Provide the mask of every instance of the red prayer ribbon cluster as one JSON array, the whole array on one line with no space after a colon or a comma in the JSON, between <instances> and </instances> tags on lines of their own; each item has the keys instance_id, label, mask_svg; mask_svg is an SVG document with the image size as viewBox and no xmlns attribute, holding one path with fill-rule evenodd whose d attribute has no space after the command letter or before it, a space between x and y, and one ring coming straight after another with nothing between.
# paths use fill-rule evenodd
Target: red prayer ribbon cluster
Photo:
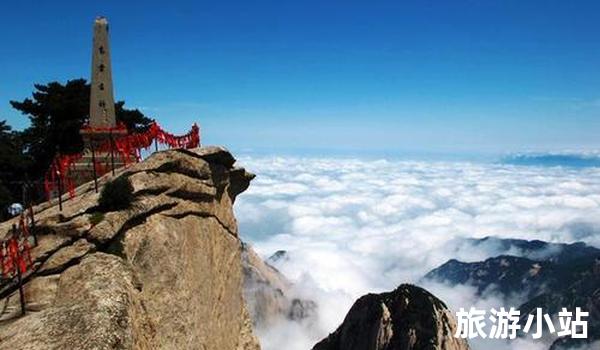
<instances>
[{"instance_id":1,"label":"red prayer ribbon cluster","mask_svg":"<svg viewBox=\"0 0 600 350\"><path fill-rule=\"evenodd\" d=\"M93 128L89 126L84 127L83 130L91 132L95 132L114 133L116 137L112 140L108 140L99 145L95 145L95 152L100 153L107 153L114 152L115 157L119 158L121 162L127 165L134 162L138 162L141 158L140 153L142 149L148 149L154 141L170 148L192 148L200 146L200 131L198 126L194 123L191 129L187 134L179 136L171 134L165 131L154 121L146 132L120 136L126 128L123 124L119 124L116 128ZM83 153L69 155L65 155L57 154L51 164L50 168L46 173L44 182L45 190L48 200L50 199L52 194L59 186L60 181L61 192L66 190L71 198L75 196L75 182L69 175L74 164L83 157ZM94 166L99 177L109 171L106 165L96 162Z\"/></svg>"},{"instance_id":2,"label":"red prayer ribbon cluster","mask_svg":"<svg viewBox=\"0 0 600 350\"><path fill-rule=\"evenodd\" d=\"M75 184L72 178L68 175L72 166L83 156L82 152L77 154L69 155L62 155L60 154L55 157L52 162L50 168L45 175L44 184L45 189L48 200L51 198L52 191L59 187L66 188L72 198L75 194ZM58 184L60 180L61 185Z\"/></svg>"},{"instance_id":3,"label":"red prayer ribbon cluster","mask_svg":"<svg viewBox=\"0 0 600 350\"><path fill-rule=\"evenodd\" d=\"M11 233L11 237L4 241L0 242L0 266L2 270L2 276L5 278L11 278L16 276L19 271L22 275L34 266L33 265L30 252L31 248L29 244L29 229L26 223L23 214L21 217L18 230L16 235Z\"/></svg>"}]
</instances>

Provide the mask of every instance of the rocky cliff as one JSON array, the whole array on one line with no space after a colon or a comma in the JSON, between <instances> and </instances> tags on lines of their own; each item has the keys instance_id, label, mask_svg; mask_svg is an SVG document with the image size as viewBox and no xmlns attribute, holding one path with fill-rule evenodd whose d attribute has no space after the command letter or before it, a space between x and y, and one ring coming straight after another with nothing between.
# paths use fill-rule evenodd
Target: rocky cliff
<instances>
[{"instance_id":1,"label":"rocky cliff","mask_svg":"<svg viewBox=\"0 0 600 350\"><path fill-rule=\"evenodd\" d=\"M264 261L245 243L242 248L242 261L244 277L244 293L252 321L257 330L264 330L275 326L280 321L295 321L299 322L316 316L319 307L315 301L302 298L294 293L293 284L275 268L267 262Z\"/></svg>"},{"instance_id":2,"label":"rocky cliff","mask_svg":"<svg viewBox=\"0 0 600 350\"><path fill-rule=\"evenodd\" d=\"M262 328L270 326L280 318L285 316L288 312L291 302L289 298L289 292L292 284L276 269L262 260L248 245L244 244L242 251L242 260L244 279L244 292L245 298L248 302L248 309L254 325Z\"/></svg>"},{"instance_id":3,"label":"rocky cliff","mask_svg":"<svg viewBox=\"0 0 600 350\"><path fill-rule=\"evenodd\" d=\"M404 284L391 292L379 294L368 294L358 299L351 308L340 327L333 333L314 346L313 350L414 350L418 349L459 350L465 350L469 349L465 340L453 337L456 330L456 324L451 313L445 304L424 289L411 285Z\"/></svg>"},{"instance_id":4,"label":"rocky cliff","mask_svg":"<svg viewBox=\"0 0 600 350\"><path fill-rule=\"evenodd\" d=\"M55 202L36 207L36 231L39 243L32 251L34 268L24 276L27 311L25 316L19 317L19 297L14 284L4 281L0 290L0 349L203 349L226 350L259 349L242 295L241 245L232 208L236 196L247 188L253 176L243 169L234 167L235 160L225 149L212 147L190 150L172 150L155 153L145 161L121 170L116 176L128 176L134 187L135 200L130 209L104 213L97 222L97 195L90 184L80 187L76 197L65 202L61 213ZM0 223L0 232L7 232L12 222Z\"/></svg>"}]
</instances>

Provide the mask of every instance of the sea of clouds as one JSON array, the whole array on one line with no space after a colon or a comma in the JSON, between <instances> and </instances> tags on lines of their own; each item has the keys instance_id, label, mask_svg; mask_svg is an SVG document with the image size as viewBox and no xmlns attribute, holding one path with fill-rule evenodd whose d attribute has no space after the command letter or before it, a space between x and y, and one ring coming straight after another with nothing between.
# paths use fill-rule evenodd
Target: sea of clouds
<instances>
[{"instance_id":1,"label":"sea of clouds","mask_svg":"<svg viewBox=\"0 0 600 350\"><path fill-rule=\"evenodd\" d=\"M470 286L451 287L421 280L424 274L452 258L464 261L479 261L505 252L490 247L475 249L462 239L490 236L541 240L565 243L581 241L600 248L600 168L539 167L493 163L369 160L340 158L260 157L245 156L237 162L258 175L246 193L240 196L235 206L242 239L247 240L264 259L278 250L287 250L288 256L274 264L285 276L295 283L294 294L317 301L319 306L317 315L302 322L282 322L276 326L257 330L263 349L305 350L336 329L355 300L366 293L388 291L403 283L416 283L428 289L455 310L462 306L485 308L518 306L522 300L517 290L509 299L491 292L479 298ZM509 344L502 342L476 341L471 343L473 349L548 348L540 343L525 343L520 340Z\"/></svg>"}]
</instances>

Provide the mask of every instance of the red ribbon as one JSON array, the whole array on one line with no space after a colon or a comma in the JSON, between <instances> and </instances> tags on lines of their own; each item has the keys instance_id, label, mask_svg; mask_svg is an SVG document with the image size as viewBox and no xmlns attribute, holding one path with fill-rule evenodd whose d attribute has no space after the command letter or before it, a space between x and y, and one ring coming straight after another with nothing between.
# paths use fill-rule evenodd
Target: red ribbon
<instances>
[{"instance_id":1,"label":"red ribbon","mask_svg":"<svg viewBox=\"0 0 600 350\"><path fill-rule=\"evenodd\" d=\"M164 131L156 122L152 122L146 132L127 135L106 141L96 147L96 151L102 153L108 153L116 151L116 155L126 166L134 162L140 161L141 157L140 153L142 149L148 149L152 144L155 141L170 148L194 148L200 146L200 131L198 126L194 123L190 131L186 135L177 136ZM75 195L75 181L69 176L73 164L79 160L83 155L83 153L69 155L64 155L58 154L54 159L45 177L44 185L48 200L50 200L53 191L57 189L59 176L64 191L66 189L72 199ZM89 132L100 132L120 134L127 128L121 123L114 128L84 126L83 129ZM100 163L94 164L98 176L105 174L108 170L108 165L104 166Z\"/></svg>"},{"instance_id":2,"label":"red ribbon","mask_svg":"<svg viewBox=\"0 0 600 350\"><path fill-rule=\"evenodd\" d=\"M0 266L2 270L2 275L6 278L14 277L18 271L23 274L33 267L33 262L31 256L31 248L28 241L29 233L29 229L25 222L24 216L22 213L19 223L19 234L17 237L13 236L5 241L0 242Z\"/></svg>"},{"instance_id":3,"label":"red ribbon","mask_svg":"<svg viewBox=\"0 0 600 350\"><path fill-rule=\"evenodd\" d=\"M7 276L8 268L8 263L5 252L5 242L0 242L0 267L2 270L2 274L5 278Z\"/></svg>"},{"instance_id":4,"label":"red ribbon","mask_svg":"<svg viewBox=\"0 0 600 350\"><path fill-rule=\"evenodd\" d=\"M2 265L4 277L11 277L16 271L16 267L19 261L19 246L16 238L12 237L2 244L6 252L3 255L3 261Z\"/></svg>"}]
</instances>

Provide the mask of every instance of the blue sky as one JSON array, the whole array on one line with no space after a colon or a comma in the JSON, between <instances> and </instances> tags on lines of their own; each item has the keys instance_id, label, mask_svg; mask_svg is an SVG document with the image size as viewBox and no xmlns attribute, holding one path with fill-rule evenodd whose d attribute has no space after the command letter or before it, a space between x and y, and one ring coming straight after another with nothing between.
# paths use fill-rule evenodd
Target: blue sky
<instances>
[{"instance_id":1,"label":"blue sky","mask_svg":"<svg viewBox=\"0 0 600 350\"><path fill-rule=\"evenodd\" d=\"M236 150L260 149L385 150L406 150L450 152L498 152L532 150L600 149L600 3L593 1L472 1L221 1L217 2L147 1L24 1L3 3L0 27L0 117L18 128L27 126L27 119L11 109L8 100L29 97L33 83L89 76L92 19L97 15L107 15L111 26L111 43L116 97L158 119L166 128L183 133L194 120L200 123L205 143L226 145Z\"/></svg>"}]
</instances>

